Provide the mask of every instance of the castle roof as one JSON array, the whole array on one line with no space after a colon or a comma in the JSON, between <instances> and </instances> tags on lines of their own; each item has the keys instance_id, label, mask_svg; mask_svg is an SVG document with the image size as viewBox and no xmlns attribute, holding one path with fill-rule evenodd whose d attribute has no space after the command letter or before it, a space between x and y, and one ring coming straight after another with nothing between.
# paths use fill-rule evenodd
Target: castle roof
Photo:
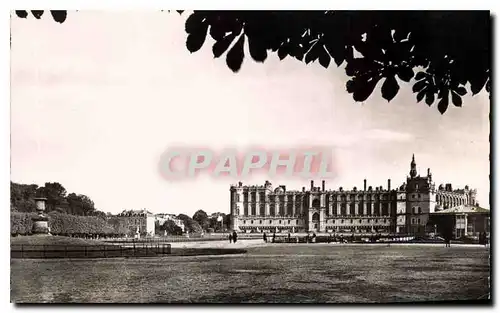
<instances>
[{"instance_id":1,"label":"castle roof","mask_svg":"<svg viewBox=\"0 0 500 313\"><path fill-rule=\"evenodd\" d=\"M485 213L489 214L490 210L477 206L469 205L461 205L450 208L437 212L431 213L434 214L456 214L475 213Z\"/></svg>"},{"instance_id":2,"label":"castle roof","mask_svg":"<svg viewBox=\"0 0 500 313\"><path fill-rule=\"evenodd\" d=\"M125 210L121 212L118 216L139 216L152 215L152 213L145 209L141 209L143 210Z\"/></svg>"}]
</instances>

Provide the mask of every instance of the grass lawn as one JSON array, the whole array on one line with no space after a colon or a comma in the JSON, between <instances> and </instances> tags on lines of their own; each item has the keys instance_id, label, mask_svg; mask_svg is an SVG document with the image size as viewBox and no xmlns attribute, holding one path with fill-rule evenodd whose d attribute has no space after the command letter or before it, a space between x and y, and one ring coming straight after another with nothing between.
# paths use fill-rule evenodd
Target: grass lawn
<instances>
[{"instance_id":1,"label":"grass lawn","mask_svg":"<svg viewBox=\"0 0 500 313\"><path fill-rule=\"evenodd\" d=\"M270 303L346 303L359 302L366 303L484 299L488 297L490 268L489 263L489 250L483 247L396 246L366 245L351 246L333 245L271 245L260 247L247 247L247 254L211 256L170 256L166 258L41 260L11 259L11 301L16 302L106 302L125 303L129 302L218 303L259 302Z\"/></svg>"}]
</instances>

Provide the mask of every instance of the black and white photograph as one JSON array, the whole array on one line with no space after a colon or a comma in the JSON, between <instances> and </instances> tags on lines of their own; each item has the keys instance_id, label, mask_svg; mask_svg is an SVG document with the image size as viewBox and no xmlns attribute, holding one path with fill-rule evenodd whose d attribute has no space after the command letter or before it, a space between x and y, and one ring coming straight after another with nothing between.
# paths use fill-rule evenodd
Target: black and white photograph
<instances>
[{"instance_id":1,"label":"black and white photograph","mask_svg":"<svg viewBox=\"0 0 500 313\"><path fill-rule=\"evenodd\" d=\"M132 9L128 10L39 10L29 9L10 11L10 303L17 304L63 303L80 304L256 304L492 304L492 145L492 114L493 14L487 10L233 10Z\"/></svg>"}]
</instances>

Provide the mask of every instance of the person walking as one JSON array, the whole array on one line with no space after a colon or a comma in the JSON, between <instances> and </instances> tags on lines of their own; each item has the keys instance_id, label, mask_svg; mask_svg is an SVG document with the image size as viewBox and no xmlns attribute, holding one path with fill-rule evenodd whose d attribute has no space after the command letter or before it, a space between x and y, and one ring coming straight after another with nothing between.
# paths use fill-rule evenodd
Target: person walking
<instances>
[{"instance_id":1,"label":"person walking","mask_svg":"<svg viewBox=\"0 0 500 313\"><path fill-rule=\"evenodd\" d=\"M233 231L233 242L236 243L237 241L237 235L236 231Z\"/></svg>"},{"instance_id":2,"label":"person walking","mask_svg":"<svg viewBox=\"0 0 500 313\"><path fill-rule=\"evenodd\" d=\"M272 242L273 243L275 243L276 235L276 233L273 233Z\"/></svg>"},{"instance_id":3,"label":"person walking","mask_svg":"<svg viewBox=\"0 0 500 313\"><path fill-rule=\"evenodd\" d=\"M232 243L232 238L233 240L232 235L232 234L229 234L229 242Z\"/></svg>"},{"instance_id":4,"label":"person walking","mask_svg":"<svg viewBox=\"0 0 500 313\"><path fill-rule=\"evenodd\" d=\"M291 235L292 234L288 233L288 243L292 242L291 241Z\"/></svg>"},{"instance_id":5,"label":"person walking","mask_svg":"<svg viewBox=\"0 0 500 313\"><path fill-rule=\"evenodd\" d=\"M267 236L265 232L264 232L263 236L263 240L266 244L267 242Z\"/></svg>"}]
</instances>

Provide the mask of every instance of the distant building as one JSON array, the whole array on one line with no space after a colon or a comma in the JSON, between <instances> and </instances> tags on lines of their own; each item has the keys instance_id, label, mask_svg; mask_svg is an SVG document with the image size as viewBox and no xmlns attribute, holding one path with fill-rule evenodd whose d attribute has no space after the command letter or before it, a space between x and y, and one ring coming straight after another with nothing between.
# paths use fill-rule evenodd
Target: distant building
<instances>
[{"instance_id":1,"label":"distant building","mask_svg":"<svg viewBox=\"0 0 500 313\"><path fill-rule=\"evenodd\" d=\"M183 233L185 231L185 227L184 222L180 219L176 217L177 216L173 214L159 213L160 214L155 214L155 221L156 221L160 224L158 225L162 225L167 221L172 221L176 224L175 225L181 228Z\"/></svg>"},{"instance_id":2,"label":"distant building","mask_svg":"<svg viewBox=\"0 0 500 313\"><path fill-rule=\"evenodd\" d=\"M269 181L259 186L245 186L241 183L230 187L231 228L236 231L251 232L304 232L361 234L365 233L400 234L425 234L433 224L429 219L432 214L460 206L476 207L476 190L467 186L463 189L453 190L451 184L441 185L436 188L429 168L426 176L418 175L414 155L410 164L410 170L405 183L395 189L391 189L391 180L387 180L387 187L368 187L365 179L363 189L344 190L341 186L338 190L326 190L324 180L321 187L315 187L313 180L308 191L304 186L301 191L288 191L284 185L273 188Z\"/></svg>"},{"instance_id":3,"label":"distant building","mask_svg":"<svg viewBox=\"0 0 500 313\"><path fill-rule=\"evenodd\" d=\"M124 221L127 228L129 228L131 234L135 234L138 228L141 236L154 236L155 232L155 218L153 214L145 209L140 210L125 210L117 215L120 219Z\"/></svg>"},{"instance_id":4,"label":"distant building","mask_svg":"<svg viewBox=\"0 0 500 313\"><path fill-rule=\"evenodd\" d=\"M450 234L455 238L478 236L483 232L489 234L490 232L490 214L489 210L473 205L460 205L454 207L439 211L430 214L430 223L435 229L436 233L444 233L446 232Z\"/></svg>"}]
</instances>

